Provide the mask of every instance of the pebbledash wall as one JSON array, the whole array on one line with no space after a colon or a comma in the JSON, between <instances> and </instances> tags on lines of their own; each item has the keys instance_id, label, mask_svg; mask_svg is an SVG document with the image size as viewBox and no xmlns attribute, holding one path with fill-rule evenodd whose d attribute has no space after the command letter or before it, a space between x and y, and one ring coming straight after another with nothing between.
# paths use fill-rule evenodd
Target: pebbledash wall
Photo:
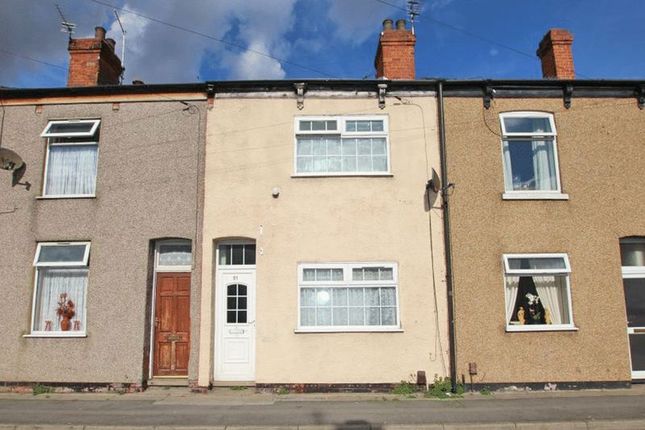
<instances>
[{"instance_id":1,"label":"pebbledash wall","mask_svg":"<svg viewBox=\"0 0 645 430\"><path fill-rule=\"evenodd\" d=\"M224 383L212 374L218 357L214 341L218 327L215 292L218 267L214 251L221 240L240 238L254 241L257 247L255 336L256 340L254 382L263 387L278 384L320 384L390 384L416 377L417 370L425 371L430 383L435 375L442 377L449 373L446 295L441 210L427 205L424 188L432 168L439 170L436 99L432 91L398 91L392 81L384 110L378 107L377 81L354 82L350 85L309 83L302 110L298 109L292 83L239 84L239 88L216 92L213 110L209 110L206 148L199 384ZM298 265L302 263L397 263L400 327L388 332L340 330L333 332L298 332L299 298ZM356 119L386 119L389 125L389 173L370 176L298 176L295 171L297 120L308 116L326 120L350 116Z\"/></svg>"},{"instance_id":2,"label":"pebbledash wall","mask_svg":"<svg viewBox=\"0 0 645 430\"><path fill-rule=\"evenodd\" d=\"M463 84L445 99L448 175L455 188L450 200L450 213L456 325L457 374L469 378L469 363L476 363L477 372L472 381L481 386L557 383L561 386L583 384L615 386L627 385L631 379L625 303L621 273L620 238L645 235L645 220L642 215L645 178L643 174L642 141L645 134L645 111L639 108L633 90L638 82L580 84L558 81L527 84L493 82ZM512 332L506 329L503 253L567 253L571 265L570 282L573 328L562 331ZM535 112L552 114L557 132L557 153L562 192L569 197L560 200L538 199L504 200L504 176L500 112ZM566 85L571 85L575 94L568 109L564 106L562 95ZM497 90L488 110L483 105L486 86Z\"/></svg>"},{"instance_id":3,"label":"pebbledash wall","mask_svg":"<svg viewBox=\"0 0 645 430\"><path fill-rule=\"evenodd\" d=\"M27 168L20 182L32 184L29 189L21 185L11 186L11 173L5 172L0 183L0 267L3 299L7 305L1 322L0 381L7 383L30 382L55 383L118 383L140 385L148 379L152 277L152 247L155 239L180 238L195 242L200 234L198 203L202 191L200 178L206 108L202 91L187 87L185 93L137 94L151 91L149 87L107 88L40 90L2 90L4 110L4 130L2 146L18 153L26 163ZM34 291L34 257L38 243L50 241L91 241L86 299L86 337L29 337ZM49 120L86 119L100 119L96 196L92 198L43 198L43 179L47 142L40 136ZM199 324L200 248L194 245L191 295L192 341L197 349ZM197 379L197 354L192 354L189 377ZM193 105L191 109L173 99L186 101Z\"/></svg>"}]
</instances>

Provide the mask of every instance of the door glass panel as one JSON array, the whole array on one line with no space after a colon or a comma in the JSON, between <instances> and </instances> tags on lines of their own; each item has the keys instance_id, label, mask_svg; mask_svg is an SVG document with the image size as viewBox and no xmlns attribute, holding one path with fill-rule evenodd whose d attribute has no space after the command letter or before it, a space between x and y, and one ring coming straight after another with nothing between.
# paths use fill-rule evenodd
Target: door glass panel
<instances>
[{"instance_id":1,"label":"door glass panel","mask_svg":"<svg viewBox=\"0 0 645 430\"><path fill-rule=\"evenodd\" d=\"M159 257L158 264L162 266L189 266L192 264L191 249L191 244L168 244L159 246Z\"/></svg>"},{"instance_id":2,"label":"door glass panel","mask_svg":"<svg viewBox=\"0 0 645 430\"><path fill-rule=\"evenodd\" d=\"M632 371L645 371L645 334L632 334L629 336L630 342L630 346L632 365Z\"/></svg>"},{"instance_id":3,"label":"door glass panel","mask_svg":"<svg viewBox=\"0 0 645 430\"><path fill-rule=\"evenodd\" d=\"M227 287L227 323L231 324L240 323L247 323L247 305L246 286L241 284L234 284Z\"/></svg>"},{"instance_id":4,"label":"door glass panel","mask_svg":"<svg viewBox=\"0 0 645 430\"><path fill-rule=\"evenodd\" d=\"M218 245L219 259L219 264L224 266L233 265L256 265L256 248L255 244L229 244L227 245Z\"/></svg>"},{"instance_id":5,"label":"door glass panel","mask_svg":"<svg viewBox=\"0 0 645 430\"><path fill-rule=\"evenodd\" d=\"M645 327L645 278L639 278L635 279L624 279L623 281L625 292L625 296L627 312L628 326L631 327Z\"/></svg>"}]
</instances>

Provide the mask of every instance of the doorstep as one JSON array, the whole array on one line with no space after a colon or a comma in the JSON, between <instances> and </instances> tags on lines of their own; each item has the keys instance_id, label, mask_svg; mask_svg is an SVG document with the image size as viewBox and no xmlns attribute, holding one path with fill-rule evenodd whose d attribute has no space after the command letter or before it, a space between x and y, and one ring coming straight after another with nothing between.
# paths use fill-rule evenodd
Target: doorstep
<instances>
[{"instance_id":1,"label":"doorstep","mask_svg":"<svg viewBox=\"0 0 645 430\"><path fill-rule=\"evenodd\" d=\"M148 386L176 387L188 387L189 385L187 377L154 377L147 381Z\"/></svg>"}]
</instances>

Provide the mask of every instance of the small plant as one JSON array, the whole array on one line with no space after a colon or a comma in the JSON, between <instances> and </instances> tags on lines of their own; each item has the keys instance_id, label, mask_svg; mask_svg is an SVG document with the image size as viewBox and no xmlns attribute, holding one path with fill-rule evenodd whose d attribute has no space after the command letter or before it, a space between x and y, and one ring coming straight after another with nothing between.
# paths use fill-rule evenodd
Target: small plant
<instances>
[{"instance_id":1,"label":"small plant","mask_svg":"<svg viewBox=\"0 0 645 430\"><path fill-rule=\"evenodd\" d=\"M399 384L395 385L392 391L393 394L402 395L411 395L418 391L417 387L413 384L409 382L403 381L402 380Z\"/></svg>"},{"instance_id":2,"label":"small plant","mask_svg":"<svg viewBox=\"0 0 645 430\"><path fill-rule=\"evenodd\" d=\"M276 394L281 395L285 395L290 393L288 392L290 392L288 388L284 386L280 386L276 391Z\"/></svg>"},{"instance_id":3,"label":"small plant","mask_svg":"<svg viewBox=\"0 0 645 430\"><path fill-rule=\"evenodd\" d=\"M484 396L488 396L492 395L492 394L491 390L487 387L485 387L480 390L480 394Z\"/></svg>"},{"instance_id":4,"label":"small plant","mask_svg":"<svg viewBox=\"0 0 645 430\"><path fill-rule=\"evenodd\" d=\"M53 387L49 387L41 384L37 384L32 387L32 394L35 396L43 394L51 393L55 390L54 389Z\"/></svg>"},{"instance_id":5,"label":"small plant","mask_svg":"<svg viewBox=\"0 0 645 430\"><path fill-rule=\"evenodd\" d=\"M427 392L426 391L425 397L442 399L460 397L464 394L464 388L462 384L458 383L456 385L454 394L452 391L452 385L451 381L448 377L442 378L435 377L434 381Z\"/></svg>"},{"instance_id":6,"label":"small plant","mask_svg":"<svg viewBox=\"0 0 645 430\"><path fill-rule=\"evenodd\" d=\"M230 390L237 391L242 391L247 389L247 387L245 386L232 386L231 385Z\"/></svg>"}]
</instances>

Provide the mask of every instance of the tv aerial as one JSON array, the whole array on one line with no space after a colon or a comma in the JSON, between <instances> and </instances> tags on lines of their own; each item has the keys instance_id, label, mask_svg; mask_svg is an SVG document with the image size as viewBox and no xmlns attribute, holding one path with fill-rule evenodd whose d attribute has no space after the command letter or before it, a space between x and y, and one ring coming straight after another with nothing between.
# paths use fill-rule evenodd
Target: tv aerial
<instances>
[{"instance_id":1,"label":"tv aerial","mask_svg":"<svg viewBox=\"0 0 645 430\"><path fill-rule=\"evenodd\" d=\"M73 23L67 20L64 15L59 5L55 3L55 6L61 18L61 23L62 27L60 31L68 33L68 36L71 41L72 38L72 34L73 34L76 27L76 24Z\"/></svg>"},{"instance_id":2,"label":"tv aerial","mask_svg":"<svg viewBox=\"0 0 645 430\"><path fill-rule=\"evenodd\" d=\"M415 23L416 17L420 15L420 9L421 9L419 0L407 0L407 10L411 25L411 30L413 35L415 32Z\"/></svg>"},{"instance_id":3,"label":"tv aerial","mask_svg":"<svg viewBox=\"0 0 645 430\"><path fill-rule=\"evenodd\" d=\"M126 30L125 30L121 20L116 9L114 9L113 12L122 32L122 45L121 62L123 71L125 70L125 64L126 42ZM124 77L123 74L125 73L123 72L122 71L120 78L122 83Z\"/></svg>"}]
</instances>

